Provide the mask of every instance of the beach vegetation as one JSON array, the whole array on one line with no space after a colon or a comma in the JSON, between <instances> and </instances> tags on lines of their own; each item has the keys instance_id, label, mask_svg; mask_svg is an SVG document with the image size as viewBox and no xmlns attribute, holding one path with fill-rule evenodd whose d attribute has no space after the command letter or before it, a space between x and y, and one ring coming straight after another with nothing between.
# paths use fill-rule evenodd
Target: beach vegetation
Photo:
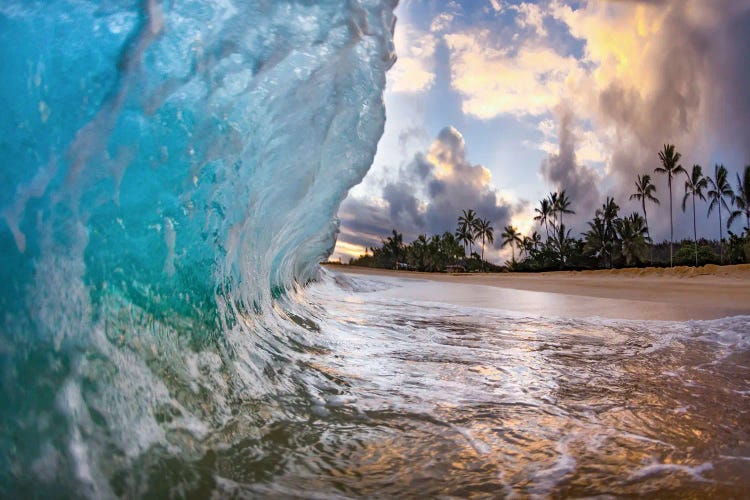
<instances>
[{"instance_id":1,"label":"beach vegetation","mask_svg":"<svg viewBox=\"0 0 750 500\"><path fill-rule=\"evenodd\" d=\"M707 179L709 188L707 195L709 201L708 212L709 217L713 209L717 208L719 224L720 237L719 241L720 245L720 262L724 263L724 243L722 219L722 211L726 211L729 215L731 212L728 201L734 200L734 194L728 180L728 173L726 168L722 165L716 164L714 171L714 176Z\"/></svg>"},{"instance_id":2,"label":"beach vegetation","mask_svg":"<svg viewBox=\"0 0 750 500\"><path fill-rule=\"evenodd\" d=\"M656 168L654 172L666 175L668 180L669 196L670 237L670 267L673 266L673 244L674 240L673 211L672 180L678 173L686 172L679 162L681 158L681 154L675 150L675 146L671 144L665 144L662 151L657 154L662 165Z\"/></svg>"},{"instance_id":3,"label":"beach vegetation","mask_svg":"<svg viewBox=\"0 0 750 500\"><path fill-rule=\"evenodd\" d=\"M482 218L474 209L465 209L458 215L455 231L431 236L420 234L411 244L404 244L402 235L396 229L375 248L369 248L364 255L350 261L352 265L437 272L446 271L474 272L507 270L532 272L567 269L572 270L652 266L724 264L750 263L750 165L737 175L736 190L730 185L727 168L716 164L713 177L705 176L701 166L696 164L688 171L679 164L681 157L674 145L666 144L658 155L661 165L654 170L666 176L670 199L670 240L658 243L654 242L649 227L648 204L661 205L651 175L646 173L636 175L635 188L628 200L640 201L640 211L621 217L620 207L614 197L608 196L586 224L587 229L577 237L565 223L565 216L576 214L573 209L574 201L564 189L550 193L538 202L533 215L534 225L528 234L522 234L515 225L505 224L496 245L492 221ZM692 207L693 238L674 242L674 224L672 208L672 182L679 173L685 173L684 189L681 206L683 214L687 212L688 204ZM699 239L697 228L698 201L708 201L708 217L718 211L719 240ZM489 244L497 248L510 248L510 259L502 267L485 260L485 250ZM739 232L732 232L732 226L739 220L745 224ZM724 224L730 237L724 239Z\"/></svg>"},{"instance_id":4,"label":"beach vegetation","mask_svg":"<svg viewBox=\"0 0 750 500\"><path fill-rule=\"evenodd\" d=\"M699 259L698 254L697 234L696 215L696 197L703 201L707 200L703 192L708 186L708 182L702 173L702 166L695 164L689 174L686 172L687 179L684 186L684 195L682 203L682 211L685 212L688 198L692 199L693 228L694 232L695 265L698 266Z\"/></svg>"}]
</instances>

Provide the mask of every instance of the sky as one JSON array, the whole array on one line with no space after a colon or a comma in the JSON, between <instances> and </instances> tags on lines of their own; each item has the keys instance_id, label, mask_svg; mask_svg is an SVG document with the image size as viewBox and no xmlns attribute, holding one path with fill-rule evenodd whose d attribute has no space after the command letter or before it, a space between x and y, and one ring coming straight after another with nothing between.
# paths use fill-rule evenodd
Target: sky
<instances>
[{"instance_id":1,"label":"sky","mask_svg":"<svg viewBox=\"0 0 750 500\"><path fill-rule=\"evenodd\" d=\"M385 99L387 122L372 168L361 184L353 188L339 210L341 229L333 259L362 255L366 247L375 246L395 227L408 243L419 235L454 231L462 209L473 209L493 224L498 241L484 255L498 264L509 257L510 250L500 248L499 233L510 223L526 234L539 229L533 225L533 210L547 193L566 189L576 213L565 220L578 236L608 195L614 197L624 215L640 210L639 202L629 200L637 174L651 173L661 205L648 207L652 238L658 242L670 237L667 178L654 173L663 143L675 144L685 169L700 163L705 173L713 173L715 164L726 165L734 186L737 172L750 162L750 15L750 0L542 0L538 1L476 0L467 1L401 0L394 39L398 60L388 75ZM692 214L681 210L684 181L682 177L673 184L675 239L692 237ZM698 205L699 236L718 238L719 226L716 211L707 219L705 204Z\"/></svg>"}]
</instances>

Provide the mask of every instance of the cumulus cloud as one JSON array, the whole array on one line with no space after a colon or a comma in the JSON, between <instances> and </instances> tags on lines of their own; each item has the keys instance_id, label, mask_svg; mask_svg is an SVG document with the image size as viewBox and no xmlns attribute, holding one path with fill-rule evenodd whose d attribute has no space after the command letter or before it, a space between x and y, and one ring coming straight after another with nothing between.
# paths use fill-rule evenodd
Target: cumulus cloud
<instances>
[{"instance_id":1,"label":"cumulus cloud","mask_svg":"<svg viewBox=\"0 0 750 500\"><path fill-rule=\"evenodd\" d=\"M482 119L490 119L501 114L526 115L542 115L558 104L570 79L580 72L579 63L574 57L561 55L552 48L534 43L526 43L517 48L494 48L488 29L445 35L445 40L450 52L451 86L462 95L462 109L464 113Z\"/></svg>"},{"instance_id":2,"label":"cumulus cloud","mask_svg":"<svg viewBox=\"0 0 750 500\"><path fill-rule=\"evenodd\" d=\"M709 164L717 154L736 159L727 165L733 172L750 160L750 65L746 64L750 46L750 2L746 0L635 0L585 1L580 4L552 0L542 9L525 2L507 10L516 12L516 24L531 32L515 40L499 40L487 29L473 28L445 36L451 62L451 85L461 95L464 114L487 120L503 114L536 119L549 130L550 115L560 132L557 145L548 134L537 147L556 156L562 165L576 163L564 160L568 151L563 132L568 129L574 138L576 162L604 162L611 191L625 206L636 174L651 171L658 165L657 152L664 143L675 143L687 162ZM553 37L545 36L549 22L566 31L582 44L582 55L553 41ZM573 190L579 173L588 175L579 168L566 173L549 162L544 167L544 178L551 182L568 182ZM570 103L571 120L555 111L560 102ZM586 129L576 129L575 122L586 122ZM656 178L660 191L666 187ZM669 224L658 220L653 224Z\"/></svg>"},{"instance_id":3,"label":"cumulus cloud","mask_svg":"<svg viewBox=\"0 0 750 500\"><path fill-rule=\"evenodd\" d=\"M558 191L565 190L567 195L572 201L572 208L576 213L576 217L569 217L566 225L570 228L572 223L579 222L577 229L582 229L580 222L590 217L600 203L601 197L598 187L601 181L600 175L593 169L578 162L576 154L577 140L573 114L569 108L563 105L557 109L559 127L558 134L559 144L557 152L549 155L542 163L541 172L545 180Z\"/></svg>"},{"instance_id":4,"label":"cumulus cloud","mask_svg":"<svg viewBox=\"0 0 750 500\"><path fill-rule=\"evenodd\" d=\"M437 39L433 34L421 31L412 25L402 24L395 30L394 42L398 58L396 63L387 75L390 90L397 92L419 92L427 90L433 86L435 80L434 61L434 55L437 43Z\"/></svg>"},{"instance_id":5,"label":"cumulus cloud","mask_svg":"<svg viewBox=\"0 0 750 500\"><path fill-rule=\"evenodd\" d=\"M474 209L483 218L489 219L497 229L509 222L514 209L510 202L500 196L492 181L490 171L481 165L470 163L467 159L464 137L454 127L447 127L441 131L428 150L417 154L400 169L396 178L385 183L379 198L348 197L340 208L341 232L336 255L348 253L347 248L360 248L375 245L394 228L403 233L405 240L410 240L422 233L432 234L455 230L456 220L463 209Z\"/></svg>"},{"instance_id":6,"label":"cumulus cloud","mask_svg":"<svg viewBox=\"0 0 750 500\"><path fill-rule=\"evenodd\" d=\"M524 2L512 8L518 12L516 23L522 28L532 28L535 32L537 36L543 37L547 37L547 31L544 25L544 19L545 15L541 7L537 4Z\"/></svg>"}]
</instances>

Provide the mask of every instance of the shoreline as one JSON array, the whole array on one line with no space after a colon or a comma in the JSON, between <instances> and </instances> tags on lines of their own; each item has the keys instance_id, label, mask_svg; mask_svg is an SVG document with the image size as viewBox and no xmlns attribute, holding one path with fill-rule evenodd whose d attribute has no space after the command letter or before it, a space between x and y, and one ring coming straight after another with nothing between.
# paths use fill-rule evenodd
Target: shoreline
<instances>
[{"instance_id":1,"label":"shoreline","mask_svg":"<svg viewBox=\"0 0 750 500\"><path fill-rule=\"evenodd\" d=\"M374 276L414 282L451 283L464 286L464 296L467 291L479 306L505 309L518 312L567 317L604 317L614 319L631 319L679 321L717 319L731 316L750 315L750 263L730 266L718 266L663 268L639 268L581 271L557 271L537 273L466 273L454 274L391 270L342 265L325 265L329 270L346 274ZM413 298L419 300L433 300L468 306L466 298L459 293L447 293L446 287L433 287L408 286L401 294L401 298ZM488 291L483 287L492 287L495 291Z\"/></svg>"}]
</instances>

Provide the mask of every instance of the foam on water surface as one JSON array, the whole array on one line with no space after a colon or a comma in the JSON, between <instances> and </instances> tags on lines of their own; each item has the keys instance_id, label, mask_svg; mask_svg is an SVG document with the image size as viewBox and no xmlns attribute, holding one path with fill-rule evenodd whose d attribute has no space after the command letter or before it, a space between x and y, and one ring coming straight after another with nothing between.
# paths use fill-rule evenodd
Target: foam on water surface
<instances>
[{"instance_id":1,"label":"foam on water surface","mask_svg":"<svg viewBox=\"0 0 750 500\"><path fill-rule=\"evenodd\" d=\"M328 498L359 496L679 494L686 491L735 496L747 489L748 382L748 317L689 323L569 319L503 311L502 302L476 302L485 289L442 289L461 303L446 304L445 297L413 294L421 285L346 277L317 269L334 245L337 206L368 169L383 129L385 72L393 62L394 1L334 0L119 2L9 0L0 5L0 62L3 67L0 186L0 489L0 497L147 497L272 496ZM512 292L502 300L529 300Z\"/></svg>"}]
</instances>

